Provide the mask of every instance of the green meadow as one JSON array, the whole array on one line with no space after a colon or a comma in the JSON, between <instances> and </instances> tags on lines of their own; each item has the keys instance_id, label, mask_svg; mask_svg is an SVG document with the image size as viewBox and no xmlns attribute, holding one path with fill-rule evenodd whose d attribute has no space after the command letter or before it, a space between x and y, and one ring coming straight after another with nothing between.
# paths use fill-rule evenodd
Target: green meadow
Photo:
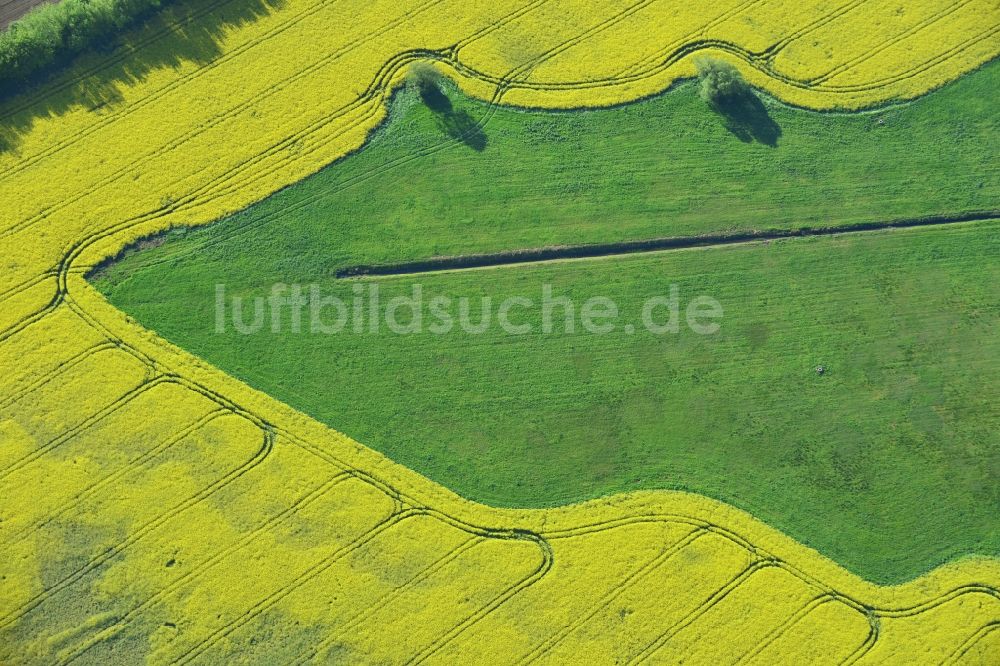
<instances>
[{"instance_id":1,"label":"green meadow","mask_svg":"<svg viewBox=\"0 0 1000 666\"><path fill-rule=\"evenodd\" d=\"M91 278L109 300L160 335L279 399L473 500L504 506L550 506L635 489L682 489L704 494L743 508L866 578L880 582L905 581L953 557L975 552L1000 555L1000 405L1000 223L988 221L380 278L337 279L345 267L563 245L838 226L1000 209L996 99L1000 68L992 64L918 101L865 114L821 114L789 108L766 98L748 133L734 131L699 98L693 82L620 109L553 113L489 107L448 89L430 106L411 90L396 95L388 121L359 152L250 208L204 228L169 232L161 245L125 254ZM281 312L281 330L243 334L233 322L233 297L242 298L244 321L251 319L252 299L268 297L275 283L310 287L366 314L376 286L381 309L395 298L450 299L452 326L430 313L417 323L406 305L396 312L404 333L348 323L336 332L309 332L309 307L296 333L289 306ZM679 325L652 332L642 319L648 302L676 295ZM686 308L700 296L721 307L717 332L698 332L687 324ZM619 313L598 332L583 331L581 310L595 296L614 302ZM498 324L496 308L505 301L519 304L507 316L522 327L515 333ZM547 333L541 307L546 287L558 301ZM225 285L225 331L217 332L217 285ZM477 333L483 298L490 299L491 320ZM656 324L666 324L672 307L664 303L655 312ZM458 321L463 297L470 304L466 327Z\"/></svg>"}]
</instances>

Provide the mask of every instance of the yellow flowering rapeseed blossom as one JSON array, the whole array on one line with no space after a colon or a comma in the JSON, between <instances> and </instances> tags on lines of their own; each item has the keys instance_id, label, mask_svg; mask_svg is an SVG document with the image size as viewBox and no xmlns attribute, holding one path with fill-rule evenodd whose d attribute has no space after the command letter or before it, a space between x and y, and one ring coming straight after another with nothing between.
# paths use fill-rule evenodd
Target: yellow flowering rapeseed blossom
<instances>
[{"instance_id":1,"label":"yellow flowering rapeseed blossom","mask_svg":"<svg viewBox=\"0 0 1000 666\"><path fill-rule=\"evenodd\" d=\"M500 510L473 504L178 350L109 306L82 278L89 269L138 238L178 225L204 224L261 199L359 147L386 113L386 100L410 62L432 60L471 94L499 103L549 107L601 106L635 100L694 72L693 57L707 53L733 62L753 84L793 104L820 109L856 109L920 95L984 63L999 52L997 4L991 0L723 0L716 3L586 0L287 0L247 18L223 0L178 6L113 54L86 57L66 75L0 107L0 605L0 662L185 663L341 661L471 663L575 662L583 655L603 662L784 663L987 662L1000 648L1000 563L984 558L953 563L898 588L871 585L740 511L709 499L678 492L644 492L550 510ZM182 46L207 34L212 39L186 55Z\"/></svg>"}]
</instances>

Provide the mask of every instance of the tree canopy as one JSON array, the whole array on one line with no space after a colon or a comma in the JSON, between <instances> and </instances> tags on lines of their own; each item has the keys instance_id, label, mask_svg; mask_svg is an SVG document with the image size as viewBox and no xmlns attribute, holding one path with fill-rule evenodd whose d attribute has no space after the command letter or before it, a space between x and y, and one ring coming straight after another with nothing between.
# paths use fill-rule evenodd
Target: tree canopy
<instances>
[{"instance_id":1,"label":"tree canopy","mask_svg":"<svg viewBox=\"0 0 1000 666\"><path fill-rule=\"evenodd\" d=\"M40 6L9 26L0 36L0 92L12 92L19 85L48 68L68 61L85 50L103 45L116 34L148 13L159 9L174 0L62 0L59 2Z\"/></svg>"},{"instance_id":2,"label":"tree canopy","mask_svg":"<svg viewBox=\"0 0 1000 666\"><path fill-rule=\"evenodd\" d=\"M739 99L749 93L749 87L738 70L732 65L724 61L710 58L704 58L696 62L700 81L700 93L703 99L710 104L718 107Z\"/></svg>"}]
</instances>

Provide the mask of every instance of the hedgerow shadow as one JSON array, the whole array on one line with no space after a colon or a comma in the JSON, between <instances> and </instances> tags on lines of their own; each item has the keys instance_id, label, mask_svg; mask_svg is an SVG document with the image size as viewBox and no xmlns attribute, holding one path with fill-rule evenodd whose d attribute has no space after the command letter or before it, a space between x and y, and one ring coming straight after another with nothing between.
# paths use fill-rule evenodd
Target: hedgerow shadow
<instances>
[{"instance_id":1,"label":"hedgerow shadow","mask_svg":"<svg viewBox=\"0 0 1000 666\"><path fill-rule=\"evenodd\" d=\"M229 30L250 24L284 6L287 0L225 0L213 5L195 0L183 0L149 17L143 25L126 31L101 49L83 54L65 67L50 69L27 83L7 89L0 89L0 152L14 152L40 119L55 117L81 107L99 114L122 102L124 88L143 81L153 71L165 68L177 68L187 61L205 65L222 55L222 38Z\"/></svg>"}]
</instances>

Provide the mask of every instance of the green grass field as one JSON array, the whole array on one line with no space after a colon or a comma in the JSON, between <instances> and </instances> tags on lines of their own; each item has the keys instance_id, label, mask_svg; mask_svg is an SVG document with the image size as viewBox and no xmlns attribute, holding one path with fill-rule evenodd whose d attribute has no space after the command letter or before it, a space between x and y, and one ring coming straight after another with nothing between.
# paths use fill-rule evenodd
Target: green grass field
<instances>
[{"instance_id":1,"label":"green grass field","mask_svg":"<svg viewBox=\"0 0 1000 666\"><path fill-rule=\"evenodd\" d=\"M498 505L544 506L640 488L680 488L706 494L745 509L867 578L881 582L903 581L963 552L1000 553L1000 435L997 370L1000 363L1000 224L989 222L360 281L333 278L345 266L544 246L765 229L816 227L998 208L997 117L992 107L1000 67L994 64L914 103L863 115L815 114L765 102L781 133L776 147L739 140L704 106L691 83L647 101L612 110L559 113L490 109L452 93L452 116L429 110L411 92L397 96L389 122L362 151L249 209L204 229L172 232L164 244L128 255L93 278L112 302L158 333L251 384L470 498ZM366 333L253 335L215 333L215 287L225 283L229 295L266 296L275 282L313 284L349 303L358 289L378 283L383 303L421 283L426 301L436 296L540 299L543 284L579 303L593 296L610 297L621 309L619 325L608 334L542 334L536 312L518 312L535 332L515 336L492 326L483 335ZM714 297L726 311L718 334L626 332L647 298L667 294L677 284L682 305L699 294ZM449 141L444 127L464 113L488 121L475 141Z\"/></svg>"}]
</instances>

